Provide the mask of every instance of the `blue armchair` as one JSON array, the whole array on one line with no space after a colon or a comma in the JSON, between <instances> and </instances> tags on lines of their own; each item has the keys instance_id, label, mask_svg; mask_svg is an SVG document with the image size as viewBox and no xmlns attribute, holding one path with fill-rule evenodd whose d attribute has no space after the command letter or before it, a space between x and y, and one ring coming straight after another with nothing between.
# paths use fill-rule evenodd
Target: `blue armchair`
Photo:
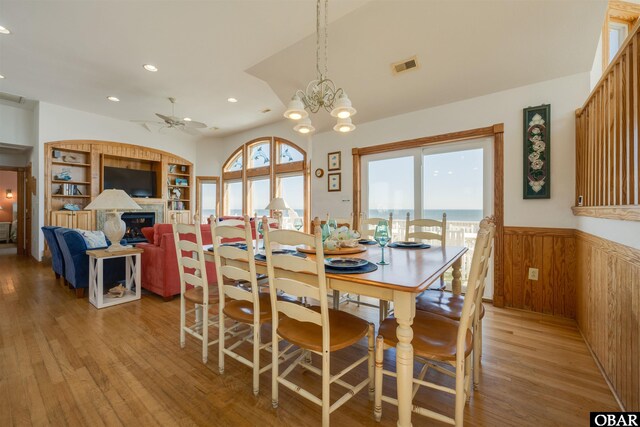
<instances>
[{"instance_id":1,"label":"blue armchair","mask_svg":"<svg viewBox=\"0 0 640 427\"><path fill-rule=\"evenodd\" d=\"M57 239L54 232L55 230L61 228L56 226L43 226L42 230L51 254L52 258L52 268L54 272L57 280L58 279L65 274L64 265L64 259Z\"/></svg>"},{"instance_id":2,"label":"blue armchair","mask_svg":"<svg viewBox=\"0 0 640 427\"><path fill-rule=\"evenodd\" d=\"M64 275L66 280L76 291L77 297L84 297L84 289L88 288L89 278L89 258L86 254L88 248L84 239L81 234L72 229L64 228L60 228L54 231L59 244L64 259L65 271ZM105 288L110 287L120 281L125 280L126 276L124 257L104 260L104 280ZM110 243L107 239L107 245L110 246Z\"/></svg>"}]
</instances>

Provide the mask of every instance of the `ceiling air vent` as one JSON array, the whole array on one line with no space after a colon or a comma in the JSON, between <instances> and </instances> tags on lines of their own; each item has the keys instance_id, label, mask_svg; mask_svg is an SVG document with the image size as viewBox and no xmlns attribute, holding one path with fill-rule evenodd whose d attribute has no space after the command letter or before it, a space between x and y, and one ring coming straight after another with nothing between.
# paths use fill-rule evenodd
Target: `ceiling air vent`
<instances>
[{"instance_id":1,"label":"ceiling air vent","mask_svg":"<svg viewBox=\"0 0 640 427\"><path fill-rule=\"evenodd\" d=\"M20 104L24 103L25 99L23 97L6 93L0 92L0 100L15 103Z\"/></svg>"},{"instance_id":2,"label":"ceiling air vent","mask_svg":"<svg viewBox=\"0 0 640 427\"><path fill-rule=\"evenodd\" d=\"M414 56L406 60L399 62L391 64L393 74L399 74L413 69L417 69L418 67L416 56Z\"/></svg>"}]
</instances>

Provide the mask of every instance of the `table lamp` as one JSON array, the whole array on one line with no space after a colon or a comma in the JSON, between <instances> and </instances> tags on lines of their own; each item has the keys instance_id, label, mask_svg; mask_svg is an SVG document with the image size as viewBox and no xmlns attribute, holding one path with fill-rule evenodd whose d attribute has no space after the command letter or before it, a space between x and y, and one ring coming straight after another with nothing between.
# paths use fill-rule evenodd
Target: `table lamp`
<instances>
[{"instance_id":1,"label":"table lamp","mask_svg":"<svg viewBox=\"0 0 640 427\"><path fill-rule=\"evenodd\" d=\"M86 210L102 210L107 211L107 219L104 223L104 233L111 242L111 246L107 250L111 252L127 249L119 243L126 231L126 225L121 219L122 211L138 210L142 209L125 191L116 189L103 190L104 191L93 200L90 204L85 207Z\"/></svg>"},{"instance_id":2,"label":"table lamp","mask_svg":"<svg viewBox=\"0 0 640 427\"><path fill-rule=\"evenodd\" d=\"M291 209L283 198L277 197L271 200L269 204L264 208L267 210L274 211L274 216L278 219L278 223L282 226L282 211L287 209L287 211Z\"/></svg>"}]
</instances>

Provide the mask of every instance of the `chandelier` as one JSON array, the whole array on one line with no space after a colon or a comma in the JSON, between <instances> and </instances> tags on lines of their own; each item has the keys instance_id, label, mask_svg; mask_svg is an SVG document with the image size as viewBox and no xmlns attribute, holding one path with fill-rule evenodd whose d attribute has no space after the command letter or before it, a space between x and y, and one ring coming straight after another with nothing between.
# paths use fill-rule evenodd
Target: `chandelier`
<instances>
[{"instance_id":1,"label":"chandelier","mask_svg":"<svg viewBox=\"0 0 640 427\"><path fill-rule=\"evenodd\" d=\"M283 116L297 122L294 130L300 133L306 134L314 131L308 112L316 113L323 109L338 120L333 129L340 132L349 132L355 129L355 125L351 122L351 116L355 115L357 111L352 106L350 99L342 88L337 88L332 80L327 77L328 71L328 0L324 0L324 11L321 6L323 0L317 0L316 51L316 66L317 78L308 83L305 91L297 90ZM324 16L324 24L321 28L321 16ZM321 64L321 50L323 60Z\"/></svg>"}]
</instances>

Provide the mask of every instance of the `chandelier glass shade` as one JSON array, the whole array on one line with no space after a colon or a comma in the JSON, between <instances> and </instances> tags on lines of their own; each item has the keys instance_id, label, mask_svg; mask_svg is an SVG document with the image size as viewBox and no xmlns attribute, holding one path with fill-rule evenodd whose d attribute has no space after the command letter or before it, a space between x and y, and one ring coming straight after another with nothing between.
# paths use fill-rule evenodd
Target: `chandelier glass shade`
<instances>
[{"instance_id":1,"label":"chandelier glass shade","mask_svg":"<svg viewBox=\"0 0 640 427\"><path fill-rule=\"evenodd\" d=\"M309 113L316 113L323 109L339 120L333 130L341 132L349 132L356 129L350 118L357 112L344 90L336 87L335 83L327 77L328 37L328 0L317 0L316 53L316 62L317 78L308 83L305 91L297 90L284 113L284 117L299 122L294 128L295 131L306 134L315 130L309 117ZM324 54L324 63L321 65L321 49ZM321 27L322 12L324 12L324 26ZM324 3L324 10L321 8Z\"/></svg>"}]
</instances>

